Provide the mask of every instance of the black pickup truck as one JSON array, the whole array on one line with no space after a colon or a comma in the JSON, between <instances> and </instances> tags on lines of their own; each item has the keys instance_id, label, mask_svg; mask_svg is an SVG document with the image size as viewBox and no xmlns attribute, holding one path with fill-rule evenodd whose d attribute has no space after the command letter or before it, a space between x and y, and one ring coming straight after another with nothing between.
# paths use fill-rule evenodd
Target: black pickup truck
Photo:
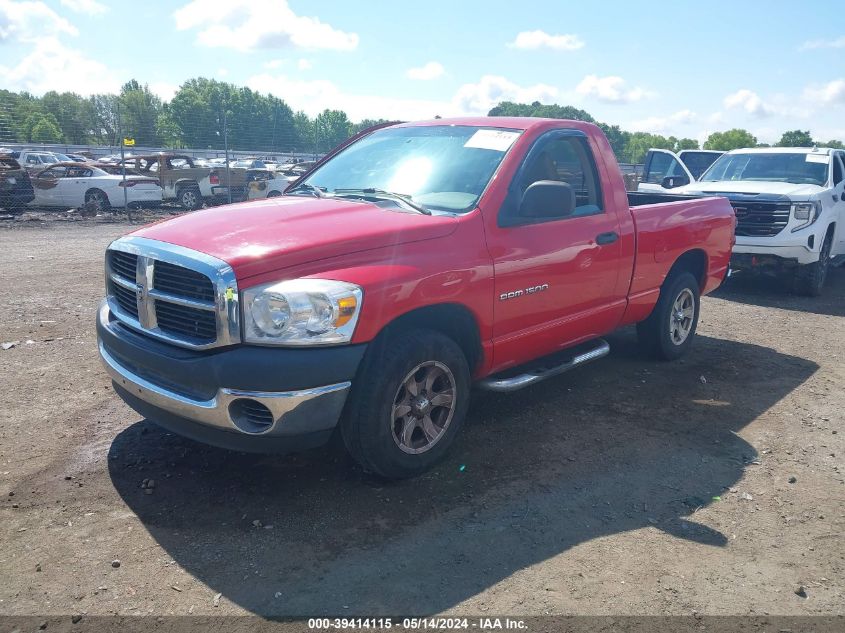
<instances>
[{"instance_id":1,"label":"black pickup truck","mask_svg":"<svg viewBox=\"0 0 845 633\"><path fill-rule=\"evenodd\" d=\"M34 199L34 191L28 174L15 159L7 155L0 155L0 207L11 213L17 212Z\"/></svg>"}]
</instances>

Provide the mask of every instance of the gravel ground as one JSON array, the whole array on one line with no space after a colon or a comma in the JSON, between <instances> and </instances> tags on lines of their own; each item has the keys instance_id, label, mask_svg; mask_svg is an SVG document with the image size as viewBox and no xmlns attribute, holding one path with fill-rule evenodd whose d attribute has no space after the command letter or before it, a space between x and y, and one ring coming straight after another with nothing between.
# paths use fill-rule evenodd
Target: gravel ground
<instances>
[{"instance_id":1,"label":"gravel ground","mask_svg":"<svg viewBox=\"0 0 845 633\"><path fill-rule=\"evenodd\" d=\"M818 300L789 296L775 283L737 278L703 303L699 336L690 355L680 363L660 364L641 359L628 329L611 336L611 357L516 394L475 396L467 427L446 462L417 480L391 485L369 477L331 449L287 457L243 455L210 448L166 433L127 408L114 394L96 355L93 319L103 286L102 255L107 242L132 228L124 219L72 220L32 214L29 219L0 221L0 342L19 342L0 356L0 614L166 614L362 615L447 612L465 614L845 614L845 433L842 416L845 409L845 268L833 271L827 294Z\"/></svg>"}]
</instances>

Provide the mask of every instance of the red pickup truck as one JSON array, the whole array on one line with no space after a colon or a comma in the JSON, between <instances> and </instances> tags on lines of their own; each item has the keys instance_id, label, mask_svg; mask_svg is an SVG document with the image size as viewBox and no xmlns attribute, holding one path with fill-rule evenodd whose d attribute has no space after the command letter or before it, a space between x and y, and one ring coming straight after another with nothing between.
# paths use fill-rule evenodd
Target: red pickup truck
<instances>
[{"instance_id":1,"label":"red pickup truck","mask_svg":"<svg viewBox=\"0 0 845 633\"><path fill-rule=\"evenodd\" d=\"M319 446L338 430L348 450L365 468L393 479L421 474L446 452L465 420L472 387L510 392L609 353L603 334L634 323L644 348L653 356L671 360L687 352L696 332L700 296L717 288L727 273L734 232L734 213L727 199L627 193L612 150L598 126L575 121L516 118L465 118L394 125L361 134L326 157L279 197L207 210L146 227L112 243L106 252L107 294L98 315L99 350L119 395L139 413L170 430L201 441L238 450L282 452Z\"/></svg>"}]
</instances>

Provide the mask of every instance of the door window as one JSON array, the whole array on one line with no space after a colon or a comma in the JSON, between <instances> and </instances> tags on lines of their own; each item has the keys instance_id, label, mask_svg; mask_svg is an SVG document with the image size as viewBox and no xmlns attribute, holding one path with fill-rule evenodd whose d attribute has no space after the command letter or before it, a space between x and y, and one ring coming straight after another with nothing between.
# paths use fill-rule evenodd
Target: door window
<instances>
[{"instance_id":1,"label":"door window","mask_svg":"<svg viewBox=\"0 0 845 633\"><path fill-rule=\"evenodd\" d=\"M516 177L516 187L511 187L511 194L502 211L505 226L526 222L551 221L563 219L559 217L535 218L519 218L520 202L525 191L532 184L539 181L556 181L568 184L574 192L576 204L574 212L565 218L603 213L602 193L593 155L585 138L578 136L562 136L553 134L551 138L545 140L541 139L530 151Z\"/></svg>"},{"instance_id":2,"label":"door window","mask_svg":"<svg viewBox=\"0 0 845 633\"><path fill-rule=\"evenodd\" d=\"M662 185L663 180L668 177L679 178L689 181L683 168L678 160L670 154L663 152L651 152L650 157L643 176L643 182L654 184Z\"/></svg>"}]
</instances>

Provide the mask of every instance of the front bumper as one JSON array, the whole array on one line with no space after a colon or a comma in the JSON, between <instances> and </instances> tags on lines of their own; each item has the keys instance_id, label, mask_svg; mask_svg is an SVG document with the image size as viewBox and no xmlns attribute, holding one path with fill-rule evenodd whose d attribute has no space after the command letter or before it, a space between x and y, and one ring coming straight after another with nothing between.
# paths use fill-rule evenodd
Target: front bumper
<instances>
[{"instance_id":1,"label":"front bumper","mask_svg":"<svg viewBox=\"0 0 845 633\"><path fill-rule=\"evenodd\" d=\"M134 409L152 421L176 433L207 443L227 448L259 452L285 452L318 446L328 440L340 416L365 346L350 346L304 350L245 346L241 345L205 351L179 349L141 335L112 319L107 305L103 304L98 314L97 324L99 352L117 393ZM248 400L250 407L265 406L273 422L257 425L243 414L241 404Z\"/></svg>"},{"instance_id":2,"label":"front bumper","mask_svg":"<svg viewBox=\"0 0 845 633\"><path fill-rule=\"evenodd\" d=\"M755 244L748 242L742 242L739 237L733 248L733 254L747 257L734 257L738 260L744 260L756 255L760 258L779 258L784 263L803 266L807 264L811 264L819 260L818 239L813 238L813 249L808 245L806 236L793 243L780 245L766 244Z\"/></svg>"}]
</instances>

